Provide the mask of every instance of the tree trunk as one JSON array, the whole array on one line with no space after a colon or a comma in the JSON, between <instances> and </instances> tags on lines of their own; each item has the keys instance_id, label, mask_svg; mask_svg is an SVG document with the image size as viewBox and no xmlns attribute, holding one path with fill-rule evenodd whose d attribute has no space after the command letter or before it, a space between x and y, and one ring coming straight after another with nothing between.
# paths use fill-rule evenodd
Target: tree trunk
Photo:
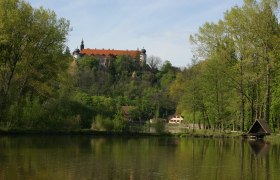
<instances>
[{"instance_id":1,"label":"tree trunk","mask_svg":"<svg viewBox=\"0 0 280 180\"><path fill-rule=\"evenodd\" d=\"M240 67L240 88L241 104L241 131L244 132L244 128L245 116L245 98L244 94L243 79L243 63L241 58Z\"/></svg>"},{"instance_id":2,"label":"tree trunk","mask_svg":"<svg viewBox=\"0 0 280 180\"><path fill-rule=\"evenodd\" d=\"M207 111L205 111L207 120L207 129L211 129L211 126L209 118Z\"/></svg>"},{"instance_id":3,"label":"tree trunk","mask_svg":"<svg viewBox=\"0 0 280 180\"><path fill-rule=\"evenodd\" d=\"M260 119L261 117L261 105L262 107L261 99L261 95L260 95L261 93L259 73L257 72L256 88L256 106L255 119ZM260 71L260 70L261 69L257 70Z\"/></svg>"},{"instance_id":4,"label":"tree trunk","mask_svg":"<svg viewBox=\"0 0 280 180\"><path fill-rule=\"evenodd\" d=\"M217 114L218 118L217 116L218 121L217 122L219 130L221 131L221 121L220 108L219 104L220 102L219 97L219 93L218 88L219 90L218 85L218 80L217 78L215 83L216 93L216 102Z\"/></svg>"},{"instance_id":5,"label":"tree trunk","mask_svg":"<svg viewBox=\"0 0 280 180\"><path fill-rule=\"evenodd\" d=\"M266 57L266 64L267 62L266 67L266 102L265 115L265 119L269 125L270 115L270 110L271 98L271 94L270 79L270 62L268 57Z\"/></svg>"},{"instance_id":6,"label":"tree trunk","mask_svg":"<svg viewBox=\"0 0 280 180\"><path fill-rule=\"evenodd\" d=\"M256 115L255 105L255 101L256 97L255 96L256 86L253 84L252 83L251 92L250 107L249 111L250 113L250 122L248 123L252 124L254 121L255 115L256 117L255 113Z\"/></svg>"},{"instance_id":7,"label":"tree trunk","mask_svg":"<svg viewBox=\"0 0 280 180\"><path fill-rule=\"evenodd\" d=\"M193 124L192 131L194 132L195 121L196 117L195 111L195 107L193 107Z\"/></svg>"}]
</instances>

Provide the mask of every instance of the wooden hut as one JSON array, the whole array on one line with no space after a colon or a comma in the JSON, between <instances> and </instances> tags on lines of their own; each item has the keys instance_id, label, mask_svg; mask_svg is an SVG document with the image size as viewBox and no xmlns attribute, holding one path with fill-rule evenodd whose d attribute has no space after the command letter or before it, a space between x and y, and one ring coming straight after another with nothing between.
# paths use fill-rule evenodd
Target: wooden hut
<instances>
[{"instance_id":1,"label":"wooden hut","mask_svg":"<svg viewBox=\"0 0 280 180\"><path fill-rule=\"evenodd\" d=\"M249 130L247 134L249 137L258 138L256 139L262 138L267 135L270 135L272 131L270 130L269 126L265 120L257 119L253 124Z\"/></svg>"}]
</instances>

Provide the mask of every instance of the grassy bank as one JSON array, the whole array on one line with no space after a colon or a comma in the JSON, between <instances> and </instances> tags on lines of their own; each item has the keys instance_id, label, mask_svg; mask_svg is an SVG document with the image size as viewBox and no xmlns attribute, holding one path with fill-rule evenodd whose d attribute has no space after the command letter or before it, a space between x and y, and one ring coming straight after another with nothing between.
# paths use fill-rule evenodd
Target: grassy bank
<instances>
[{"instance_id":1,"label":"grassy bank","mask_svg":"<svg viewBox=\"0 0 280 180\"><path fill-rule=\"evenodd\" d=\"M63 129L56 130L52 129L30 129L16 128L10 129L4 128L0 128L0 135L85 135L104 136L174 136L170 133L155 133L135 132L126 132L106 131L99 131L88 129L77 129L73 130Z\"/></svg>"},{"instance_id":2,"label":"grassy bank","mask_svg":"<svg viewBox=\"0 0 280 180\"><path fill-rule=\"evenodd\" d=\"M14 128L0 128L0 135L81 135L104 136L136 136L134 137L141 136L166 136L184 138L240 138L245 134L241 132L224 131L204 130L189 130L185 132L181 133L169 133L165 132L161 133L137 132L126 132L104 131L98 131L90 129L55 129L34 129ZM271 142L280 143L280 134L276 133L273 134L265 137L265 141L266 140Z\"/></svg>"},{"instance_id":3,"label":"grassy bank","mask_svg":"<svg viewBox=\"0 0 280 180\"><path fill-rule=\"evenodd\" d=\"M165 132L161 133L137 132L126 132L104 131L97 131L89 129L77 129L73 130L65 129L61 129L57 130L53 129L33 129L13 128L0 128L0 135L34 135L38 134L43 135L90 135L111 136L166 136L187 137L192 137L213 138L232 138L239 137L243 134L239 132L226 132L222 131L202 130L196 130L192 131L192 130L184 132L185 133L169 133Z\"/></svg>"}]
</instances>

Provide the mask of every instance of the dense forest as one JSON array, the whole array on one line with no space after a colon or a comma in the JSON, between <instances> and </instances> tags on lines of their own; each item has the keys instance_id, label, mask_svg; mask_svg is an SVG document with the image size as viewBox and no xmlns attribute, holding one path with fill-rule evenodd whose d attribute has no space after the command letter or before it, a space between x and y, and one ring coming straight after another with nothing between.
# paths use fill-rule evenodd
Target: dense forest
<instances>
[{"instance_id":1,"label":"dense forest","mask_svg":"<svg viewBox=\"0 0 280 180\"><path fill-rule=\"evenodd\" d=\"M280 94L279 53L280 27L278 21L278 0L245 0L242 7L234 7L225 13L223 19L215 23L205 23L198 32L189 38L193 45L194 55L191 64L182 69L172 66L170 61L161 61L157 56L149 56L145 65L141 65L139 58L135 60L129 56L119 56L108 60L108 66L103 66L99 58L91 56L85 56L75 61L66 45L68 35L71 29L69 21L57 17L55 12L41 8L35 9L28 3L22 0L0 0L0 125L4 128L12 128L16 127L25 128L54 129L90 129L116 131L127 131L129 124L121 107L129 107L129 117L134 122L138 122L139 126L144 126L149 119L166 119L170 115L178 113L183 115L186 123L198 124L199 128L246 131L255 119L265 119L276 132L280 127Z\"/></svg>"},{"instance_id":2,"label":"dense forest","mask_svg":"<svg viewBox=\"0 0 280 180\"><path fill-rule=\"evenodd\" d=\"M185 111L188 113L192 113L193 121L202 122L207 126L222 129L247 130L256 119L265 119L274 130L279 129L279 52L280 32L278 20L279 5L277 0L263 0L259 1L249 0L245 0L242 7L234 7L225 13L223 19L216 23L206 23L200 28L198 33L189 37L193 45L195 54L192 65L181 74L177 75L174 85L171 89L174 93L180 89L183 97L178 105L178 110ZM185 84L181 90L178 86L183 83Z\"/></svg>"}]
</instances>

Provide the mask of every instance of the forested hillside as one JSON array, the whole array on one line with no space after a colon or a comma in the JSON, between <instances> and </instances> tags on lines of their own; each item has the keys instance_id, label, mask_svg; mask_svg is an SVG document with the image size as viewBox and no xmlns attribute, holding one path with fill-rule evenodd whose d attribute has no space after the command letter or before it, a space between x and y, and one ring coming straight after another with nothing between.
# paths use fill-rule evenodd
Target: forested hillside
<instances>
[{"instance_id":1,"label":"forested hillside","mask_svg":"<svg viewBox=\"0 0 280 180\"><path fill-rule=\"evenodd\" d=\"M95 128L112 130L112 128L121 130L125 127L127 119L125 119L122 107L129 107L128 112L130 121L142 123L152 118L167 118L168 115L175 113L175 104L169 97L169 87L176 76L176 73L180 71L178 68L173 67L169 61L166 61L162 64L159 58L153 56L148 58L148 64L141 66L139 59L135 60L128 56L119 56L116 58L109 59L107 65L103 64L101 59L91 56L85 56L80 59L72 61L69 71L72 82L71 99L90 110L90 116L83 118L89 120L83 127L89 127L91 123L96 121Z\"/></svg>"},{"instance_id":2,"label":"forested hillside","mask_svg":"<svg viewBox=\"0 0 280 180\"><path fill-rule=\"evenodd\" d=\"M103 66L99 59L87 55L76 62L65 44L70 30L70 25L68 21L62 18L57 18L55 12L41 8L37 9L30 6L27 2L19 0L6 1L0 0L0 53L1 57L0 66L1 70L0 81L0 118L1 126L11 128L15 127L49 129L70 129L91 128L94 123L96 129L115 130L123 131L126 127L127 122L121 109L122 105L131 107L129 114L131 119L143 122L154 117L160 117L165 118L170 114L175 112L175 106L168 96L168 88L171 82L175 77L178 69L173 67L169 61L162 63L159 58L153 56L149 58L149 65L140 66L139 59L135 60L128 56L120 56L115 59L110 59L109 66Z\"/></svg>"}]
</instances>

